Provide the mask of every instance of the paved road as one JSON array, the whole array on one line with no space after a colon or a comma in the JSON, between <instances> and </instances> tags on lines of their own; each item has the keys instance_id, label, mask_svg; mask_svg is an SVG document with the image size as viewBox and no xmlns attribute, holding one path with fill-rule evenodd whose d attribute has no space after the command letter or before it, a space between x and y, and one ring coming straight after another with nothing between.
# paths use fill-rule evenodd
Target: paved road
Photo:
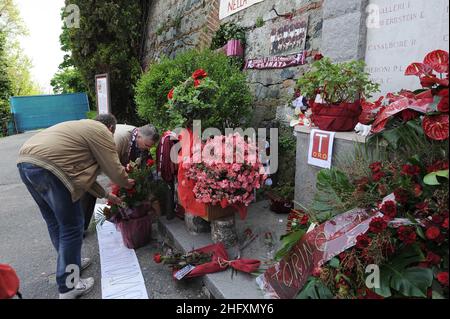
<instances>
[{"instance_id":1,"label":"paved road","mask_svg":"<svg viewBox=\"0 0 450 319\"><path fill-rule=\"evenodd\" d=\"M16 270L21 281L21 288L24 298L52 299L57 297L57 292L54 274L56 266L56 254L51 244L45 223L41 216L37 206L20 179L16 165L18 151L23 143L35 133L26 133L0 139L0 262L12 265ZM158 250L158 242L156 238L153 243L136 251L146 284L149 297L157 299L192 299L205 298L200 280L185 282L175 282L166 266L153 263L152 257ZM84 298L94 299L101 298L100 267L97 237L93 226L84 240L82 255L93 259L93 264L83 273L83 277L93 276L96 281L95 289ZM158 237L156 230L154 238Z\"/></svg>"}]
</instances>

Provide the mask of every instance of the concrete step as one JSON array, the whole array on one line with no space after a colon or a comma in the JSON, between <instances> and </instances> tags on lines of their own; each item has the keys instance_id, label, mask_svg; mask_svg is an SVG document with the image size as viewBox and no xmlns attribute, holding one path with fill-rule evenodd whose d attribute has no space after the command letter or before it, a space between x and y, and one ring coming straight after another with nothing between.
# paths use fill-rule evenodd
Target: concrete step
<instances>
[{"instance_id":1,"label":"concrete step","mask_svg":"<svg viewBox=\"0 0 450 319\"><path fill-rule=\"evenodd\" d=\"M270 260L270 256L279 248L280 244L279 237L285 233L287 215L277 215L269 210L269 203L266 201L261 201L250 206L248 212L247 219L241 220L236 214L236 224L239 240L244 240L244 231L248 228L258 236L249 246L242 251L241 258L257 259L266 262ZM231 279L231 268L225 271L203 276L203 280L204 284L214 298L219 299L263 299L264 297L257 285L255 280L257 276L240 272ZM196 234L192 234L187 231L184 221L177 218L168 221L163 215L159 222L159 226L162 236L166 235L174 243L175 247L184 253L212 244L211 233ZM273 248L268 247L265 243L263 235L268 232L271 233L275 244ZM236 249L230 248L228 251L230 259L236 257ZM267 268L267 264L262 264L261 268Z\"/></svg>"}]
</instances>

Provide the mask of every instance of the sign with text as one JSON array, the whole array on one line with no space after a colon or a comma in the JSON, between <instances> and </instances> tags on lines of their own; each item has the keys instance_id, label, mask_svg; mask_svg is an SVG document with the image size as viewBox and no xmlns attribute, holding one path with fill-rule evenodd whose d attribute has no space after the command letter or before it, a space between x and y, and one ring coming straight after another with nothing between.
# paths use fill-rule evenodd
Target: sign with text
<instances>
[{"instance_id":1,"label":"sign with text","mask_svg":"<svg viewBox=\"0 0 450 319\"><path fill-rule=\"evenodd\" d=\"M111 113L110 102L110 95L109 78L108 74L100 74L102 75L97 75L95 78L96 88L97 106L98 114L107 114Z\"/></svg>"},{"instance_id":2,"label":"sign with text","mask_svg":"<svg viewBox=\"0 0 450 319\"><path fill-rule=\"evenodd\" d=\"M260 58L254 59L250 59L246 60L245 69L280 69L305 64L305 58L306 52L286 56L272 57Z\"/></svg>"},{"instance_id":3,"label":"sign with text","mask_svg":"<svg viewBox=\"0 0 450 319\"><path fill-rule=\"evenodd\" d=\"M367 21L367 41L366 56L367 70L371 75L372 79L381 84L381 92L379 96L384 95L389 92L397 92L403 89L415 90L421 86L417 77L403 75L410 62L422 62L426 54L436 49L449 50L449 0L432 0L434 1L414 0L393 1L389 0L370 0L370 4L367 9L368 16Z\"/></svg>"},{"instance_id":4,"label":"sign with text","mask_svg":"<svg viewBox=\"0 0 450 319\"><path fill-rule=\"evenodd\" d=\"M305 49L306 39L308 24L308 16L292 20L283 20L282 23L276 25L271 31L270 39L271 43L270 54L275 55L290 53L292 50L301 51Z\"/></svg>"},{"instance_id":5,"label":"sign with text","mask_svg":"<svg viewBox=\"0 0 450 319\"><path fill-rule=\"evenodd\" d=\"M262 275L257 278L257 283L263 291L266 297L274 299L292 299L296 297L315 268L319 267L339 254L355 245L357 236L366 232L369 228L370 221L375 217L383 215L380 213L370 214L363 210L355 210L337 216L318 226L303 236L285 257L279 262L269 269Z\"/></svg>"},{"instance_id":6,"label":"sign with text","mask_svg":"<svg viewBox=\"0 0 450 319\"><path fill-rule=\"evenodd\" d=\"M253 5L261 2L265 0L220 0L220 4L219 19L221 20L236 13L249 7Z\"/></svg>"},{"instance_id":7,"label":"sign with text","mask_svg":"<svg viewBox=\"0 0 450 319\"><path fill-rule=\"evenodd\" d=\"M324 168L331 168L332 156L333 147L335 132L331 132L313 129L310 134L310 141L308 155L308 164Z\"/></svg>"}]
</instances>

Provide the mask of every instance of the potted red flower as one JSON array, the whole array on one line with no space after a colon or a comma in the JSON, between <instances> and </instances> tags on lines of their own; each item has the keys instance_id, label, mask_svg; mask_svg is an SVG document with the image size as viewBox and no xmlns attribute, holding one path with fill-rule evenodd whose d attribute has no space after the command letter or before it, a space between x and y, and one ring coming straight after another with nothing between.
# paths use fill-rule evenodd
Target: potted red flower
<instances>
[{"instance_id":1,"label":"potted red flower","mask_svg":"<svg viewBox=\"0 0 450 319\"><path fill-rule=\"evenodd\" d=\"M310 104L312 108L312 122L322 130L333 131L352 131L358 122L359 117L361 113L361 99L370 97L374 93L379 91L379 85L371 81L368 74L364 69L366 64L362 61L354 61L342 63L332 63L329 58L319 58L313 64L313 69L302 76L298 81L297 85L302 94L310 99Z\"/></svg>"}]
</instances>

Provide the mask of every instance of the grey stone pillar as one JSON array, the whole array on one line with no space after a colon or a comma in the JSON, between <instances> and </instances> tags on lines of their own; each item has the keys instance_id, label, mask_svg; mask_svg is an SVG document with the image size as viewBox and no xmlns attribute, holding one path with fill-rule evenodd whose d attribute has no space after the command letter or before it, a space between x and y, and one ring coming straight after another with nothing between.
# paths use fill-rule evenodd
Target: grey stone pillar
<instances>
[{"instance_id":1,"label":"grey stone pillar","mask_svg":"<svg viewBox=\"0 0 450 319\"><path fill-rule=\"evenodd\" d=\"M366 12L366 8L370 0L324 0L323 9L322 53L336 62L342 62L352 60L364 60L366 47L366 36L367 32L366 23L367 16Z\"/></svg>"}]
</instances>

